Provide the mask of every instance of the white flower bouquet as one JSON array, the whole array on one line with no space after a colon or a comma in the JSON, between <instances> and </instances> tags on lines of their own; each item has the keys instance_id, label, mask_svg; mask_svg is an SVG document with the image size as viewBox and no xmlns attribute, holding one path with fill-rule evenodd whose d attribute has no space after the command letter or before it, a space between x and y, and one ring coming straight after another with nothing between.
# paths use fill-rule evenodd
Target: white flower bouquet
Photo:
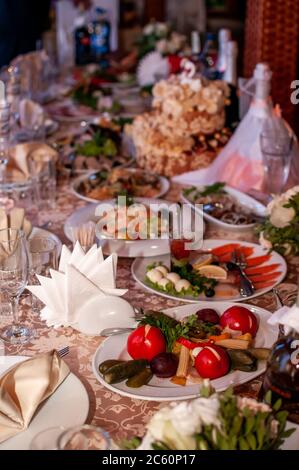
<instances>
[{"instance_id":1,"label":"white flower bouquet","mask_svg":"<svg viewBox=\"0 0 299 470\"><path fill-rule=\"evenodd\" d=\"M262 225L258 227L260 245L270 250L273 249L283 255L295 254L299 254L299 186L295 186L279 196L277 196L267 205L267 219Z\"/></svg>"},{"instance_id":2,"label":"white flower bouquet","mask_svg":"<svg viewBox=\"0 0 299 470\"><path fill-rule=\"evenodd\" d=\"M141 36L137 42L138 51L138 55L139 59L140 59L150 52L155 50L159 52L163 55L168 55L175 54L181 51L185 48L187 41L187 37L172 30L167 23L155 22L153 21L146 25L144 28Z\"/></svg>"},{"instance_id":3,"label":"white flower bouquet","mask_svg":"<svg viewBox=\"0 0 299 470\"><path fill-rule=\"evenodd\" d=\"M215 393L208 381L204 381L204 385L201 389L201 396L194 400L172 403L158 411L151 419L147 426L147 431L143 439L135 438L123 444L125 449L150 450L269 450L279 449L286 438L294 432L294 428L286 430L287 411L280 411L280 401L271 406L271 396L267 393L264 404L251 398L235 396L231 388L222 393Z\"/></svg>"}]
</instances>

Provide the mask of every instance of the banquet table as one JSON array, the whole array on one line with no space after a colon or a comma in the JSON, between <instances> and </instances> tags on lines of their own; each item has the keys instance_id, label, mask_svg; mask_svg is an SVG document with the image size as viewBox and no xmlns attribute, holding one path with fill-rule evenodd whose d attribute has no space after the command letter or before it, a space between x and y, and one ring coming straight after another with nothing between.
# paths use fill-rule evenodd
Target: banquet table
<instances>
[{"instance_id":1,"label":"banquet table","mask_svg":"<svg viewBox=\"0 0 299 470\"><path fill-rule=\"evenodd\" d=\"M101 427L108 431L113 439L117 441L137 435L143 435L145 425L155 411L165 404L124 397L107 389L97 382L92 370L92 357L104 338L87 336L76 331L71 328L48 328L45 323L24 304L21 311L24 317L36 330L36 336L31 343L19 346L5 346L5 355L21 355L32 356L55 348L59 349L65 346L69 346L70 352L65 358L72 372L78 376L85 386L89 396L90 406L87 422ZM129 289L125 297L133 306L157 310L177 306L184 303L168 299L145 291L132 279L131 270L132 259L120 258L118 262L117 287ZM74 210L85 205L84 201L77 199L70 189L70 181L60 180L57 189L56 209L40 214L40 224L50 221L52 222L50 230L58 236L63 243L70 244L63 233L63 226L66 219ZM297 271L299 264L299 257L294 257L288 260L288 273L286 278L279 288L282 297L291 292L297 292ZM237 234L233 232L226 233L207 225L205 234L205 238L211 238L234 239L250 241L257 241L253 232ZM253 397L257 397L261 387L262 379L258 378L235 388L236 393ZM250 303L267 309L271 311L275 311L275 301L272 294L268 294L252 299ZM173 184L165 198L171 201L178 201L180 196L180 187Z\"/></svg>"}]
</instances>

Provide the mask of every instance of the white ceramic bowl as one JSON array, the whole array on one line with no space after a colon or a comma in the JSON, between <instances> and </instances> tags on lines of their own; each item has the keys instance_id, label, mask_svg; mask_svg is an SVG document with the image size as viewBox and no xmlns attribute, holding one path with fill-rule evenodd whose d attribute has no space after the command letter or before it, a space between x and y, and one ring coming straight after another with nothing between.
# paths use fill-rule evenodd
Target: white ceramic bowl
<instances>
[{"instance_id":1,"label":"white ceramic bowl","mask_svg":"<svg viewBox=\"0 0 299 470\"><path fill-rule=\"evenodd\" d=\"M91 299L81 310L78 321L74 328L84 334L94 336L99 335L100 331L107 328L126 327L132 327L135 325L134 314L134 310L128 301L116 296L105 296Z\"/></svg>"},{"instance_id":2,"label":"white ceramic bowl","mask_svg":"<svg viewBox=\"0 0 299 470\"><path fill-rule=\"evenodd\" d=\"M227 185L223 189L230 195L242 206L249 211L259 216L264 217L266 212L265 206L248 195ZM254 223L241 225L229 224L218 219L204 212L198 207L194 207L194 210L203 215L204 219L213 225L223 230L229 231L240 232L247 231L254 228L255 224ZM181 199L186 203L193 207L194 203L181 193ZM204 186L198 186L198 190L204 189Z\"/></svg>"}]
</instances>

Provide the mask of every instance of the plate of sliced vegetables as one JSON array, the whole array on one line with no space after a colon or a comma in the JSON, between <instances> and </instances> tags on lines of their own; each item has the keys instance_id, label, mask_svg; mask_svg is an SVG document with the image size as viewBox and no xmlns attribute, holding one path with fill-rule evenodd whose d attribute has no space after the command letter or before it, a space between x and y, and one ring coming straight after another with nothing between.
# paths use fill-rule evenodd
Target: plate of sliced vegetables
<instances>
[{"instance_id":1,"label":"plate of sliced vegetables","mask_svg":"<svg viewBox=\"0 0 299 470\"><path fill-rule=\"evenodd\" d=\"M266 362L270 350L278 335L278 328L267 323L271 313L261 308L247 304L237 304L229 302L218 302L212 305L207 302L201 305L193 304L168 309L163 312L145 312L132 332L110 337L103 342L97 350L93 359L93 371L99 382L112 391L128 397L157 401L182 400L199 396L199 384L208 377L217 391L222 391L229 387L244 383L258 376L265 370Z\"/></svg>"},{"instance_id":2,"label":"plate of sliced vegetables","mask_svg":"<svg viewBox=\"0 0 299 470\"><path fill-rule=\"evenodd\" d=\"M168 298L192 302L225 300L238 301L256 297L269 291L283 280L287 272L287 267L284 258L274 251L270 252L259 245L254 243L223 240L205 240L201 249L192 251L185 249L186 245L184 240L174 240L171 244L171 255L156 256L151 258L150 262L145 259L137 258L132 265L132 274L135 280L146 289L152 292ZM252 293L245 297L240 293L241 285L240 272L236 265L232 262L236 257L244 263L242 269L252 286Z\"/></svg>"}]
</instances>

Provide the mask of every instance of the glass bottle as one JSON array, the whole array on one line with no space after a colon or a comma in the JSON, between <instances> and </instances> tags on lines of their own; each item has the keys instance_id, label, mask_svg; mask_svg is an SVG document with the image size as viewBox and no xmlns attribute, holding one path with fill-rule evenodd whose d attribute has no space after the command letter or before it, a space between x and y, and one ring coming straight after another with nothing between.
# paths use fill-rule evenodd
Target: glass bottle
<instances>
[{"instance_id":1,"label":"glass bottle","mask_svg":"<svg viewBox=\"0 0 299 470\"><path fill-rule=\"evenodd\" d=\"M221 79L226 70L227 66L227 45L228 43L231 39L231 32L229 29L223 28L219 30L218 37L218 45L219 49L216 67L218 72L218 77Z\"/></svg>"},{"instance_id":2,"label":"glass bottle","mask_svg":"<svg viewBox=\"0 0 299 470\"><path fill-rule=\"evenodd\" d=\"M8 74L8 78L6 86L6 99L10 106L10 129L13 134L16 127L19 121L19 108L21 97L21 76L19 68L16 66L9 66L7 70Z\"/></svg>"},{"instance_id":3,"label":"glass bottle","mask_svg":"<svg viewBox=\"0 0 299 470\"><path fill-rule=\"evenodd\" d=\"M228 41L226 44L226 67L222 77L224 81L236 87L237 85L237 61L238 49L237 42L235 41Z\"/></svg>"},{"instance_id":4,"label":"glass bottle","mask_svg":"<svg viewBox=\"0 0 299 470\"><path fill-rule=\"evenodd\" d=\"M91 54L94 62L101 63L106 55L110 52L110 33L111 27L110 23L106 17L106 10L99 7L95 9L96 14L95 19L92 23L91 33L90 38L91 50Z\"/></svg>"},{"instance_id":5,"label":"glass bottle","mask_svg":"<svg viewBox=\"0 0 299 470\"><path fill-rule=\"evenodd\" d=\"M299 424L299 332L292 328L289 333L279 337L279 338L273 346L267 364L267 369L264 377L263 386L263 392L265 395L270 389L272 396L272 403L275 403L278 399L282 399L282 409L286 410L289 414L288 419L293 421ZM299 316L299 307L298 314Z\"/></svg>"},{"instance_id":6,"label":"glass bottle","mask_svg":"<svg viewBox=\"0 0 299 470\"><path fill-rule=\"evenodd\" d=\"M85 11L83 3L81 7L79 4L79 16L75 20L74 24L75 28L74 32L75 44L75 61L76 65L85 65L91 62L90 37L90 32L87 24L86 23L86 18Z\"/></svg>"},{"instance_id":7,"label":"glass bottle","mask_svg":"<svg viewBox=\"0 0 299 470\"><path fill-rule=\"evenodd\" d=\"M207 33L204 45L200 56L201 66L201 73L207 78L213 80L217 79L217 70L216 66L218 53L217 48L216 41L216 37L214 33Z\"/></svg>"},{"instance_id":8,"label":"glass bottle","mask_svg":"<svg viewBox=\"0 0 299 470\"><path fill-rule=\"evenodd\" d=\"M0 182L3 182L6 169L9 159L9 152L10 130L10 106L5 96L5 90L4 83L0 81Z\"/></svg>"}]
</instances>

